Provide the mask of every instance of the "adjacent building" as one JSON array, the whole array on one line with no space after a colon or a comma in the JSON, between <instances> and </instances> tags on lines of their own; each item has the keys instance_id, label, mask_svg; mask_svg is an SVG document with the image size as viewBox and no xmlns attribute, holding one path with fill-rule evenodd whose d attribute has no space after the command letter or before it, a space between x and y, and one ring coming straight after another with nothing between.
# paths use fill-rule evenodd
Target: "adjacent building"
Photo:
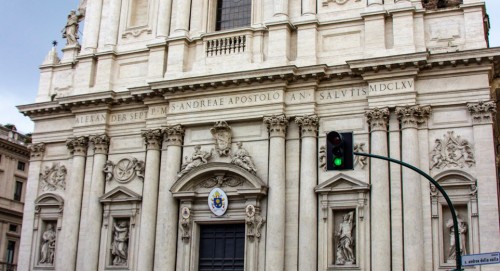
<instances>
[{"instance_id":1,"label":"adjacent building","mask_svg":"<svg viewBox=\"0 0 500 271\"><path fill-rule=\"evenodd\" d=\"M462 255L500 251L497 160L496 155L496 111L500 48L488 48L488 20L484 2L477 0L450 1L400 0L207 0L83 0L78 10L69 13L64 36L68 39L60 57L54 47L42 64L38 94L34 103L17 107L35 122L22 230L19 270L179 270L309 271L314 270L449 270L455 267L457 245ZM450 207L434 185L411 170L379 160L356 156L353 171L326 171L325 136L330 131L353 132L356 151L388 156L416 166L434 178L448 193L459 216L459 232L453 231ZM469 270L495 270L499 266L487 265ZM84 20L85 26L78 40L78 25ZM453 240L459 234L460 245Z\"/></svg>"},{"instance_id":2,"label":"adjacent building","mask_svg":"<svg viewBox=\"0 0 500 271\"><path fill-rule=\"evenodd\" d=\"M23 212L29 163L29 152L27 146L30 138L22 134L17 132L16 127L12 125L0 125L0 270L16 270L18 259Z\"/></svg>"}]
</instances>

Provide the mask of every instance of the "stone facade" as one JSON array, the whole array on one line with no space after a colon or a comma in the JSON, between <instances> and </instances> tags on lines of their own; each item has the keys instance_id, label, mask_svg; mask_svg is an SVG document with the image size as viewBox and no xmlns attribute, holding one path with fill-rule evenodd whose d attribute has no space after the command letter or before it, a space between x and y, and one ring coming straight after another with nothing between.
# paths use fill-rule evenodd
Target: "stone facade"
<instances>
[{"instance_id":1,"label":"stone facade","mask_svg":"<svg viewBox=\"0 0 500 271\"><path fill-rule=\"evenodd\" d=\"M16 131L15 126L0 125L0 270L15 270L18 262L21 231L24 204L26 196L26 190L29 166L30 152L28 145L30 138ZM34 147L30 147L32 151Z\"/></svg>"},{"instance_id":2,"label":"stone facade","mask_svg":"<svg viewBox=\"0 0 500 271\"><path fill-rule=\"evenodd\" d=\"M356 150L397 158L416 166L435 178L449 192L461 220L462 253L471 254L500 251L497 166L495 162L496 100L491 91L499 75L500 48L488 48L485 6L481 1L355 0L251 1L250 25L216 32L217 1L151 0L83 1L66 31L83 19L86 24L80 41L69 40L60 59L53 48L42 65L39 91L35 103L17 107L36 122L33 141L46 147L31 159L20 252L23 259L18 270L199 270L201 231L205 225L244 224L243 270L267 271L352 270L442 270L454 268L452 234L449 226L450 210L444 199L425 178L396 164L356 157L354 171L325 171L325 138L328 131L353 131ZM223 215L212 213L210 208L226 208ZM483 266L480 270L495 270L494 266ZM53 186L46 185L56 175Z\"/></svg>"}]
</instances>

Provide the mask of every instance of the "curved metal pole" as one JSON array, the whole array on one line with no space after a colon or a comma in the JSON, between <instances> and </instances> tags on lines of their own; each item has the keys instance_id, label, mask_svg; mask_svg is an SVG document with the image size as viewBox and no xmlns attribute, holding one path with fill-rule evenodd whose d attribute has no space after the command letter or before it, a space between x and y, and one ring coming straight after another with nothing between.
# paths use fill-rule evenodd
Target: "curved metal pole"
<instances>
[{"instance_id":1,"label":"curved metal pole","mask_svg":"<svg viewBox=\"0 0 500 271\"><path fill-rule=\"evenodd\" d=\"M411 165L401 161L388 157L365 153L353 152L354 155L364 156L374 158L380 159L396 163L413 170L423 176L431 182L441 193L445 199L450 209L454 225L453 224L455 244L456 264L456 269L451 271L462 271L461 253L460 248L461 248L458 227L458 221L455 209L450 199L445 191L441 185L430 176L421 170Z\"/></svg>"}]
</instances>

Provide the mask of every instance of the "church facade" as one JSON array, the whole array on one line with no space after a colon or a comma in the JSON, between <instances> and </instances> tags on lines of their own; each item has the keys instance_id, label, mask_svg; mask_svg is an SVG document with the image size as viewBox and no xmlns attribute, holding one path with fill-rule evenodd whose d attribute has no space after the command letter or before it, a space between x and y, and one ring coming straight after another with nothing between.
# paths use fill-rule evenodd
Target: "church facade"
<instances>
[{"instance_id":1,"label":"church facade","mask_svg":"<svg viewBox=\"0 0 500 271\"><path fill-rule=\"evenodd\" d=\"M500 48L488 48L488 21L484 2L476 0L450 1L400 0L238 0L83 0L78 10L70 12L64 34L67 41L60 58L54 47L41 66L39 91L35 103L17 107L35 122L21 237L19 270L183 270L309 271L314 270L449 270L455 267L457 245L463 255L500 251L498 188L495 130L496 98L494 85L498 85ZM398 159L415 166L431 176L448 192L458 216L458 232L453 231L450 208L436 187L414 171L386 161L355 156L353 170L326 171L326 134L330 131L353 132L354 150ZM469 270L494 270L499 267L484 265ZM78 36L78 25L85 22L81 40Z\"/></svg>"}]
</instances>

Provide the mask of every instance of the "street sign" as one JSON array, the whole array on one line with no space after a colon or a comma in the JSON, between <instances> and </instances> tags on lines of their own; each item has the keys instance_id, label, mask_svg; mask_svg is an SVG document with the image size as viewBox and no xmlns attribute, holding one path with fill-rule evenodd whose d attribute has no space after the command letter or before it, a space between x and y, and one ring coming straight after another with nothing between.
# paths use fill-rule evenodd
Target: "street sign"
<instances>
[{"instance_id":1,"label":"street sign","mask_svg":"<svg viewBox=\"0 0 500 271\"><path fill-rule=\"evenodd\" d=\"M462 255L462 265L465 266L483 265L488 264L496 264L500 263L500 252L493 252L491 253L474 254L468 255Z\"/></svg>"}]
</instances>

